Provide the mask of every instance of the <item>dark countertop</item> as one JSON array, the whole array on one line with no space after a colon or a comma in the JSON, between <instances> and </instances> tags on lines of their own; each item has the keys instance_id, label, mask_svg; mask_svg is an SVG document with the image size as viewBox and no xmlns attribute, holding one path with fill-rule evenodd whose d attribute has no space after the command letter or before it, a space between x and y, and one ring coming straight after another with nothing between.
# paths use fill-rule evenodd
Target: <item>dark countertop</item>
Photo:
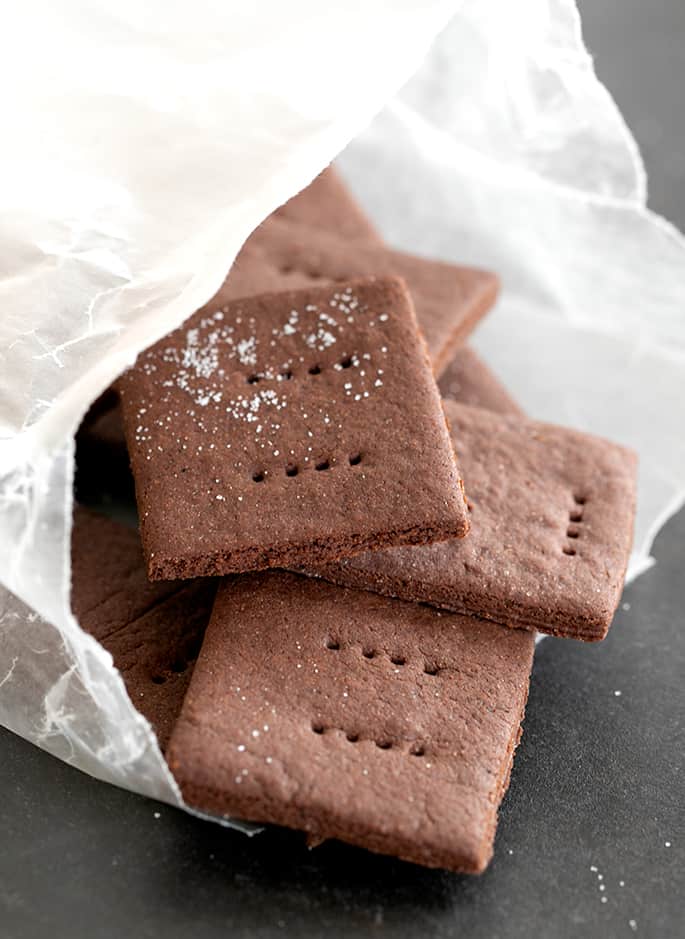
<instances>
[{"instance_id":1,"label":"dark countertop","mask_svg":"<svg viewBox=\"0 0 685 939\"><path fill-rule=\"evenodd\" d=\"M272 829L252 839L88 778L6 731L0 729L0 939L134 937L296 936L493 937L668 937L682 935L685 918L685 815L683 792L685 741L685 515L682 511L660 534L654 550L658 565L627 589L609 638L598 647L546 638L537 651L524 734L501 815L494 863L483 877L476 879L430 871L333 843L308 851L297 834ZM642 146L652 177L652 206L685 227L685 119L681 101L685 63L685 4L680 0L585 0L585 31L600 74L615 93Z\"/></svg>"}]
</instances>

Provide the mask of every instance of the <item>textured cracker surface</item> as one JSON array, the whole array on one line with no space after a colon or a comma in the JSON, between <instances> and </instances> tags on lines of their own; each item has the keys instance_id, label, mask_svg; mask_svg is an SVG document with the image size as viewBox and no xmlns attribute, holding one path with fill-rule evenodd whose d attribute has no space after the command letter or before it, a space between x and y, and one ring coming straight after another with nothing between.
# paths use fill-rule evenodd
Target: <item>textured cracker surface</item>
<instances>
[{"instance_id":1,"label":"textured cracker surface","mask_svg":"<svg viewBox=\"0 0 685 939\"><path fill-rule=\"evenodd\" d=\"M464 534L468 529L466 506L441 403L406 290L398 280L371 280L249 298L197 313L179 329L146 351L120 381L126 435L135 479L143 545L151 578L175 578L316 562L392 544L423 543Z\"/></svg>"},{"instance_id":2,"label":"textured cracker surface","mask_svg":"<svg viewBox=\"0 0 685 939\"><path fill-rule=\"evenodd\" d=\"M166 582L150 583L147 578L138 533L110 519L81 509L76 509L72 536L72 608L82 627L91 634L112 654L115 666L121 671L129 694L135 706L152 724L164 750L182 704L192 669L209 617L216 590L214 581L199 581L182 585Z\"/></svg>"},{"instance_id":3,"label":"textured cracker surface","mask_svg":"<svg viewBox=\"0 0 685 939\"><path fill-rule=\"evenodd\" d=\"M387 550L316 568L313 572L330 580L483 617L512 626L592 641L602 639L609 629L620 595L631 548L636 494L636 458L633 452L610 442L576 431L445 401L463 476L473 526L467 539L413 549Z\"/></svg>"},{"instance_id":4,"label":"textured cracker surface","mask_svg":"<svg viewBox=\"0 0 685 939\"><path fill-rule=\"evenodd\" d=\"M302 829L314 840L332 837L423 864L473 872L483 871L491 855L498 807L506 787L526 699L534 642L532 634L279 572L229 578L222 584L167 757L187 801L203 810Z\"/></svg>"}]
</instances>

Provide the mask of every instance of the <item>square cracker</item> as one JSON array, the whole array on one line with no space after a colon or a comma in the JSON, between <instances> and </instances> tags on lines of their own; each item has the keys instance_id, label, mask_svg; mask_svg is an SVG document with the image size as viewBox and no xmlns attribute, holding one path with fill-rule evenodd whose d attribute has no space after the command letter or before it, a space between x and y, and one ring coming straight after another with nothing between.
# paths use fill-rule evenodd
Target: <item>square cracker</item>
<instances>
[{"instance_id":1,"label":"square cracker","mask_svg":"<svg viewBox=\"0 0 685 939\"><path fill-rule=\"evenodd\" d=\"M499 289L498 277L489 272L428 259L390 249L376 242L350 241L333 233L272 216L253 233L243 247L213 303L266 291L289 289L330 281L342 281L365 276L397 276L404 279L412 296L419 325L424 335L435 374L440 374L454 352L494 303Z\"/></svg>"},{"instance_id":2,"label":"square cracker","mask_svg":"<svg viewBox=\"0 0 685 939\"><path fill-rule=\"evenodd\" d=\"M147 580L138 533L113 520L79 508L75 512L72 536L72 608L83 629L90 633L111 653L116 667L120 670L133 704L151 723L157 734L160 746L164 749L179 712L209 617L216 590L216 581L204 580L183 584L163 582L152 584Z\"/></svg>"},{"instance_id":3,"label":"square cracker","mask_svg":"<svg viewBox=\"0 0 685 939\"><path fill-rule=\"evenodd\" d=\"M599 641L606 635L619 601L631 548L636 496L636 455L630 450L591 435L514 416L504 416L447 401L444 406L457 443L469 504L472 529L468 539L423 547L383 551L308 569L328 580L481 617L504 624L587 641Z\"/></svg>"},{"instance_id":4,"label":"square cracker","mask_svg":"<svg viewBox=\"0 0 685 939\"><path fill-rule=\"evenodd\" d=\"M417 544L464 535L468 529L467 510L442 407L406 290L398 280L369 280L249 298L194 315L185 325L147 350L120 380L126 435L135 479L143 545L151 579L170 579L317 562L394 544Z\"/></svg>"},{"instance_id":5,"label":"square cracker","mask_svg":"<svg viewBox=\"0 0 685 939\"><path fill-rule=\"evenodd\" d=\"M534 646L532 634L358 591L344 589L279 571L227 579L221 586L186 698L168 749L168 762L188 803L204 811L303 829L314 840L334 838L418 863L472 873L482 872L491 857L498 807L506 789L525 705Z\"/></svg>"}]
</instances>

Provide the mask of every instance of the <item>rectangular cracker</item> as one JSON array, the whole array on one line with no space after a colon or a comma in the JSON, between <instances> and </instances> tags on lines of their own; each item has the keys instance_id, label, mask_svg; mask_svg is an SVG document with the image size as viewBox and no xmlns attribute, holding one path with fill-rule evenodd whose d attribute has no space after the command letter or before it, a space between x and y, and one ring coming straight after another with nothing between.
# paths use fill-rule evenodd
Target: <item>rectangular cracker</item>
<instances>
[{"instance_id":1,"label":"rectangular cracker","mask_svg":"<svg viewBox=\"0 0 685 939\"><path fill-rule=\"evenodd\" d=\"M328 166L312 183L274 212L273 216L277 218L316 229L322 229L337 233L340 238L352 240L375 241L381 242L380 236L347 187L333 166Z\"/></svg>"},{"instance_id":2,"label":"rectangular cracker","mask_svg":"<svg viewBox=\"0 0 685 939\"><path fill-rule=\"evenodd\" d=\"M495 375L470 346L464 346L458 350L439 378L438 387L443 399L455 401L462 404L483 408L498 413L524 416L524 412Z\"/></svg>"},{"instance_id":3,"label":"rectangular cracker","mask_svg":"<svg viewBox=\"0 0 685 939\"><path fill-rule=\"evenodd\" d=\"M321 565L307 570L335 583L353 586L484 618L504 624L587 641L599 641L606 635L619 601L631 548L635 508L637 459L634 453L614 443L577 431L448 402L444 406L452 428L469 501L472 528L468 539L423 547L369 553L334 564Z\"/></svg>"},{"instance_id":4,"label":"rectangular cracker","mask_svg":"<svg viewBox=\"0 0 685 939\"><path fill-rule=\"evenodd\" d=\"M143 545L151 579L179 578L317 562L393 544L417 544L464 535L468 529L467 511L443 412L406 289L398 280L368 280L248 298L193 316L184 326L148 349L119 381L127 440L135 479Z\"/></svg>"},{"instance_id":5,"label":"rectangular cracker","mask_svg":"<svg viewBox=\"0 0 685 939\"><path fill-rule=\"evenodd\" d=\"M454 352L494 303L498 293L499 281L493 273L431 260L389 249L378 243L350 241L331 233L272 216L256 230L244 245L213 304L266 291L297 288L328 281L342 281L365 276L399 276L405 280L413 300L419 325L424 335L435 373L440 374Z\"/></svg>"},{"instance_id":6,"label":"rectangular cracker","mask_svg":"<svg viewBox=\"0 0 685 939\"><path fill-rule=\"evenodd\" d=\"M472 873L483 871L491 856L499 804L506 789L525 706L534 645L532 634L283 573L271 572L223 581L183 707L172 735L167 759L187 802L203 811L302 829L314 840L334 838L421 864Z\"/></svg>"},{"instance_id":7,"label":"rectangular cracker","mask_svg":"<svg viewBox=\"0 0 685 939\"><path fill-rule=\"evenodd\" d=\"M164 582L152 584L147 580L138 533L110 519L79 508L75 513L72 535L72 609L82 627L99 641L112 655L116 667L120 670L133 704L151 723L157 734L161 748L165 749L173 726L178 716L211 610L216 590L216 581L202 580L183 584Z\"/></svg>"}]
</instances>

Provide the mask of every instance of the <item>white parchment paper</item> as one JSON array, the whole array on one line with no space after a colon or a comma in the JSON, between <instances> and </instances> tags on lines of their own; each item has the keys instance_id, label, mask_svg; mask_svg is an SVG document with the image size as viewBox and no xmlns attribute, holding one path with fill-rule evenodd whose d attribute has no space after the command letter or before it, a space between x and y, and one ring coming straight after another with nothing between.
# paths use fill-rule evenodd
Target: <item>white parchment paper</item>
<instances>
[{"instance_id":1,"label":"white parchment paper","mask_svg":"<svg viewBox=\"0 0 685 939\"><path fill-rule=\"evenodd\" d=\"M14 7L0 34L2 145L0 153L0 628L0 722L95 776L171 802L180 799L148 724L133 708L108 653L82 632L69 609L73 433L90 401L150 343L175 326L213 294L247 235L271 210L301 188L353 138L341 161L347 178L390 241L414 251L491 267L504 276L503 299L475 341L531 414L606 434L638 448L641 458L640 506L633 573L647 566L652 537L685 494L683 365L685 361L685 245L674 229L645 211L645 177L634 143L612 101L593 74L572 0L430 2L230 3L92 3L30 1Z\"/></svg>"}]
</instances>

